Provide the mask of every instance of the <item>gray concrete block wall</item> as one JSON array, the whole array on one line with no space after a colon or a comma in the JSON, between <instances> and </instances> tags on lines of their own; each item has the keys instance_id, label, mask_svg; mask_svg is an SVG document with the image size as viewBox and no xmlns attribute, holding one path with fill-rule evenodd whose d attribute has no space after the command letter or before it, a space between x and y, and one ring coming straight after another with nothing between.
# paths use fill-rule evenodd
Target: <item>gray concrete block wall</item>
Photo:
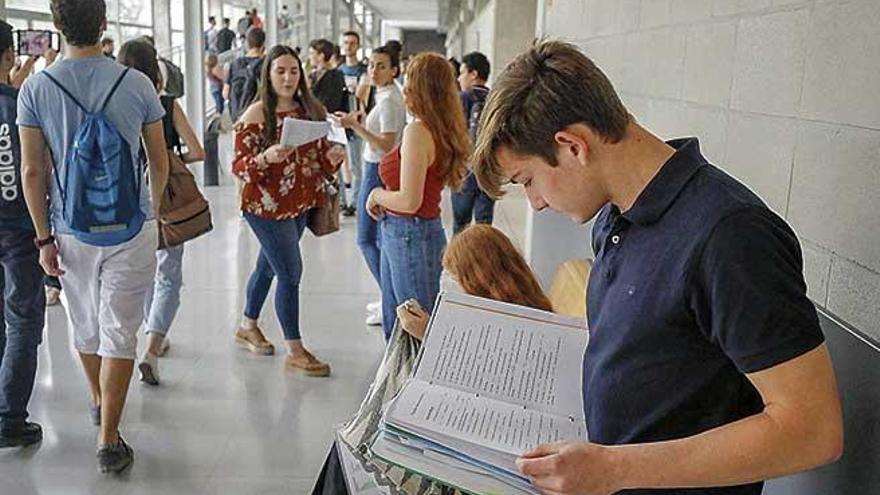
<instances>
[{"instance_id":1,"label":"gray concrete block wall","mask_svg":"<svg viewBox=\"0 0 880 495\"><path fill-rule=\"evenodd\" d=\"M574 41L606 72L639 122L665 138L699 135L706 156L750 187L791 224L802 241L808 294L817 304L880 341L880 56L880 0L544 0L543 24L538 30L546 36ZM567 236L572 239L570 257L582 256L583 228L554 224L554 245Z\"/></svg>"}]
</instances>

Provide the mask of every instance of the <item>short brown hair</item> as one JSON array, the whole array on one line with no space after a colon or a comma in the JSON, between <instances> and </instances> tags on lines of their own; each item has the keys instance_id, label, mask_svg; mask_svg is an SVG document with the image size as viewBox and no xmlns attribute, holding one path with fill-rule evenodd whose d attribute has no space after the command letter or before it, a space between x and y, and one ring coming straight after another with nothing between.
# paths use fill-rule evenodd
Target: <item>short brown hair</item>
<instances>
[{"instance_id":1,"label":"short brown hair","mask_svg":"<svg viewBox=\"0 0 880 495\"><path fill-rule=\"evenodd\" d=\"M540 157L554 167L557 163L554 142L555 133L571 124L584 123L605 140L614 144L622 139L631 118L605 74L574 45L558 41L536 40L527 51L516 57L499 76L482 111L478 137L473 158L474 171L481 188L491 196L498 197L502 195L501 186L504 181L496 155L502 145L517 154Z\"/></svg>"}]
</instances>

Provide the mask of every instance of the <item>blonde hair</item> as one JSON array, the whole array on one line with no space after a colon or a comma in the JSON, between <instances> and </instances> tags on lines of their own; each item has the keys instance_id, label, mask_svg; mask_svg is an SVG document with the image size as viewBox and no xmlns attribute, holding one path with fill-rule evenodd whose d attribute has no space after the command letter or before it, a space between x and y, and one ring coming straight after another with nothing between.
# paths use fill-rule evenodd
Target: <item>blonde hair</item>
<instances>
[{"instance_id":1,"label":"blonde hair","mask_svg":"<svg viewBox=\"0 0 880 495\"><path fill-rule=\"evenodd\" d=\"M526 262L508 238L500 231L489 225L478 224L468 227L452 239L446 249L443 259L443 265L456 279L464 291L472 295L548 311L552 311L552 305Z\"/></svg>"},{"instance_id":2,"label":"blonde hair","mask_svg":"<svg viewBox=\"0 0 880 495\"><path fill-rule=\"evenodd\" d=\"M431 133L436 147L435 167L444 183L456 190L461 184L467 171L466 161L470 152L470 141L467 131L465 119L452 68L445 58L435 53L422 53L413 58L406 66L406 84L404 90L407 106L411 113L422 121Z\"/></svg>"}]
</instances>

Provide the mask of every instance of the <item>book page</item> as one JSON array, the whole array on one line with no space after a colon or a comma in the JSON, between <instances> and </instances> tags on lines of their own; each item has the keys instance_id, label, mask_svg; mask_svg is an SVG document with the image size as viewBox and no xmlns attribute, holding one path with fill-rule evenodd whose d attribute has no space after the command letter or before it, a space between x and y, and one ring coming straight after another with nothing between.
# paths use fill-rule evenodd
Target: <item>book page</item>
<instances>
[{"instance_id":1,"label":"book page","mask_svg":"<svg viewBox=\"0 0 880 495\"><path fill-rule=\"evenodd\" d=\"M443 444L441 435L469 442L516 456L520 455L541 444L567 440L582 440L586 438L584 421L569 417L555 416L481 396L415 380L408 383L395 400L386 417L386 422L416 433L431 432L433 440Z\"/></svg>"},{"instance_id":2,"label":"book page","mask_svg":"<svg viewBox=\"0 0 880 495\"><path fill-rule=\"evenodd\" d=\"M465 295L443 293L430 322L415 378L433 384L437 384L561 416L583 420L582 377L582 360L588 337L584 322L537 310L501 303Z\"/></svg>"}]
</instances>

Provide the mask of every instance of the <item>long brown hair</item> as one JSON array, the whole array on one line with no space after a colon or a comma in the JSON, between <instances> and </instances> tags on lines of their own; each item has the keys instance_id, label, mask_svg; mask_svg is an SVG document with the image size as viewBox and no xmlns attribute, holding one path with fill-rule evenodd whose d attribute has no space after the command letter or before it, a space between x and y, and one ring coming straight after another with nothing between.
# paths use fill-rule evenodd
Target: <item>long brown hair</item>
<instances>
[{"instance_id":1,"label":"long brown hair","mask_svg":"<svg viewBox=\"0 0 880 495\"><path fill-rule=\"evenodd\" d=\"M435 165L444 183L456 189L460 186L466 173L466 161L470 152L470 141L452 67L444 57L435 53L423 53L416 56L406 65L406 81L404 92L408 109L412 114L423 122L431 133L436 147Z\"/></svg>"},{"instance_id":2,"label":"long brown hair","mask_svg":"<svg viewBox=\"0 0 880 495\"><path fill-rule=\"evenodd\" d=\"M296 60L300 75L296 94L293 99L302 106L310 120L321 121L326 120L326 110L320 102L314 96L306 83L306 78L300 58L294 49L284 45L275 45L269 52L262 65L260 82L258 92L259 99L263 104L263 112L265 125L264 136L267 143L274 143L278 133L276 112L278 101L278 97L271 83L270 72L273 61L283 56L292 56Z\"/></svg>"},{"instance_id":3,"label":"long brown hair","mask_svg":"<svg viewBox=\"0 0 880 495\"><path fill-rule=\"evenodd\" d=\"M443 259L443 265L456 279L464 291L472 295L548 311L552 311L552 305L525 260L505 235L492 226L479 224L468 227L452 239L446 249Z\"/></svg>"}]
</instances>

